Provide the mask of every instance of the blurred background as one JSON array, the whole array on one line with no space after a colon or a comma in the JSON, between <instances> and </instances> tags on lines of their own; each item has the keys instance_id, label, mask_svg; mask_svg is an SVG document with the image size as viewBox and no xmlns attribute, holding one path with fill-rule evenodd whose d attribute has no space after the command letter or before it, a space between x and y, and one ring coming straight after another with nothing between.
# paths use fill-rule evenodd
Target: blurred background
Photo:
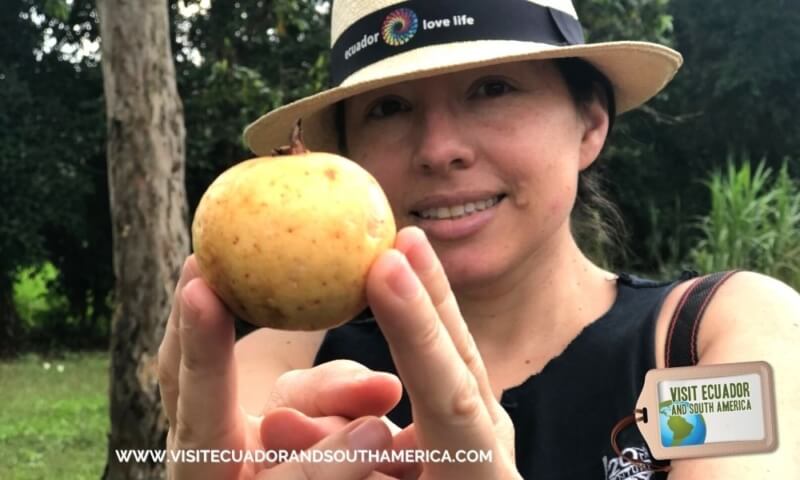
<instances>
[{"instance_id":1,"label":"blurred background","mask_svg":"<svg viewBox=\"0 0 800 480\"><path fill-rule=\"evenodd\" d=\"M112 215L109 185L106 112L99 17L95 0L2 0L0 10L0 355L0 479L46 478L57 472L62 478L135 478L128 467L107 468L110 433L116 420L110 412L114 389L121 370L111 370L113 336L124 330L111 328L116 304ZM620 117L601 161L607 193L622 211L627 232L623 242L610 248L597 239L584 239L586 248L609 268L655 278L670 278L685 268L705 272L733 268L752 269L775 276L798 289L800 285L800 125L800 3L792 0L761 2L739 0L575 0L590 41L640 39L671 45L684 55L685 63L672 85L645 107ZM241 142L241 129L262 113L327 86L328 0L168 0L167 5L171 54L185 125L185 181L188 219L208 184L226 168L250 156ZM163 443L163 429L141 433L152 449ZM135 369L142 356L115 359L120 369L129 361ZM159 476L157 465L147 475Z\"/></svg>"}]
</instances>

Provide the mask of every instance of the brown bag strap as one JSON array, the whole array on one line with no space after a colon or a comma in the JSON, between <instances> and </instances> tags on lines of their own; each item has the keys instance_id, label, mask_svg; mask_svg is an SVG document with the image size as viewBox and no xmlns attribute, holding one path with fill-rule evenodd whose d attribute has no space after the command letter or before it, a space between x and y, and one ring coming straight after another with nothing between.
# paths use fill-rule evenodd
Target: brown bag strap
<instances>
[{"instance_id":1,"label":"brown bag strap","mask_svg":"<svg viewBox=\"0 0 800 480\"><path fill-rule=\"evenodd\" d=\"M708 275L694 282L683 294L670 321L667 337L665 352L665 364L666 368L696 365L698 361L697 346L697 334L700 322L710 301L720 286L738 270L732 270Z\"/></svg>"}]
</instances>

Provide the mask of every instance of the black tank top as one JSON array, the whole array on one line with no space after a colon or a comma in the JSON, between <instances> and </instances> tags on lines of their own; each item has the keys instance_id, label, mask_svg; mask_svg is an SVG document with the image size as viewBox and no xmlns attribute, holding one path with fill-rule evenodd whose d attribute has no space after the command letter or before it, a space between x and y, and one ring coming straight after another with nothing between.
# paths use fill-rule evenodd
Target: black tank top
<instances>
[{"instance_id":1,"label":"black tank top","mask_svg":"<svg viewBox=\"0 0 800 480\"><path fill-rule=\"evenodd\" d=\"M663 480L667 474L653 472L641 465L633 464L615 454L610 443L610 433L618 421L633 413L647 371L655 367L655 322L665 297L678 282L655 282L621 274L617 283L617 297L611 308L577 335L561 354L549 361L541 372L530 377L523 383L504 392L500 401L515 425L516 463L522 477L539 480L573 479L588 480ZM351 359L375 370L397 373L386 342L374 319L362 317L328 332L315 358L315 365L336 359ZM623 455L648 462L653 460L636 427L632 426L619 433L618 444ZM410 405L405 391L401 402L387 416L403 428L411 422ZM680 281L693 275L685 273Z\"/></svg>"}]
</instances>

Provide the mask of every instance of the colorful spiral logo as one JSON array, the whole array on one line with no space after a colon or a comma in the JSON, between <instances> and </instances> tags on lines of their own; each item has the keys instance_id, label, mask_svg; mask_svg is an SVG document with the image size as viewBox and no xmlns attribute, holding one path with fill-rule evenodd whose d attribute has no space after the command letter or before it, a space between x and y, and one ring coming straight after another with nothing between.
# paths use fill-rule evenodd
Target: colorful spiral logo
<instances>
[{"instance_id":1,"label":"colorful spiral logo","mask_svg":"<svg viewBox=\"0 0 800 480\"><path fill-rule=\"evenodd\" d=\"M401 8L391 12L384 20L381 30L383 39L388 45L395 46L400 46L410 41L417 32L419 24L417 15L411 10L407 8Z\"/></svg>"}]
</instances>

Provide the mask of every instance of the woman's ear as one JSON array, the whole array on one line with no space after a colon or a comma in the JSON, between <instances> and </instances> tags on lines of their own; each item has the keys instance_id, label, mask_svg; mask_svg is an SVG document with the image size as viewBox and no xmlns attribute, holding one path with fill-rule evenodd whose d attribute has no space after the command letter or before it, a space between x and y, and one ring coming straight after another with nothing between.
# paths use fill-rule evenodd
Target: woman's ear
<instances>
[{"instance_id":1,"label":"woman's ear","mask_svg":"<svg viewBox=\"0 0 800 480\"><path fill-rule=\"evenodd\" d=\"M603 147L607 137L609 126L609 114L600 99L596 98L582 107L581 115L584 127L583 135L581 139L580 156L580 170L582 171L589 167L598 157Z\"/></svg>"}]
</instances>

